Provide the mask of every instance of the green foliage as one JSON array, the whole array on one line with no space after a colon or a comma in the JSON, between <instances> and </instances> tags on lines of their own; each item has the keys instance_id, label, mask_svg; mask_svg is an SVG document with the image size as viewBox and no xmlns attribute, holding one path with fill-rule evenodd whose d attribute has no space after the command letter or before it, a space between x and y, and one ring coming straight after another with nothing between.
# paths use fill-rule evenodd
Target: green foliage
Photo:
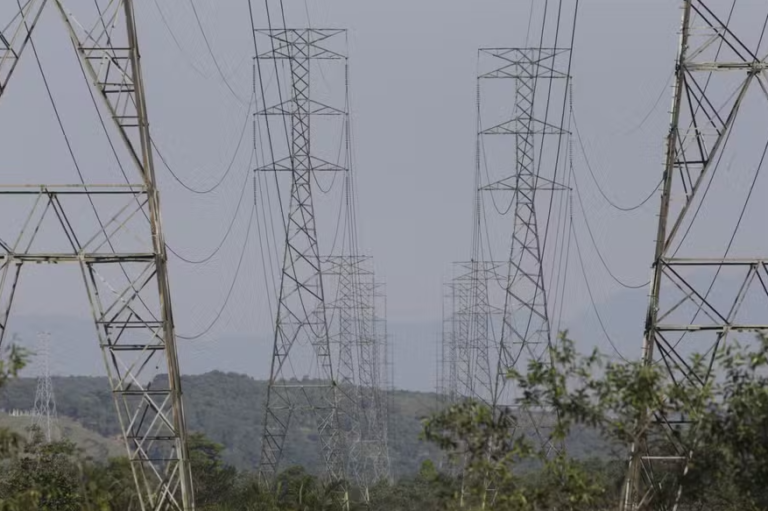
<instances>
[{"instance_id":1,"label":"green foliage","mask_svg":"<svg viewBox=\"0 0 768 511\"><path fill-rule=\"evenodd\" d=\"M240 470L252 470L257 465L260 452L260 435L254 435L254 429L263 424L264 401L266 396L266 383L243 375L215 371L202 375L191 375L182 377L187 424L189 431L204 432L206 437L224 447L221 453L222 461ZM389 427L392 470L398 476L407 476L416 474L422 461L439 456L439 449L420 439L421 419L434 412L437 400L434 394L396 390L391 398L393 403ZM73 419L90 430L110 439L119 437L120 431L107 378L73 376L53 378L59 415ZM324 462L320 453L315 418L312 414L297 413L294 417L296 427L284 454L285 464L305 466L309 473L318 474L323 472ZM8 409L27 409L34 400L36 379L22 377L9 382L0 392L0 407Z\"/></svg>"},{"instance_id":2,"label":"green foliage","mask_svg":"<svg viewBox=\"0 0 768 511\"><path fill-rule=\"evenodd\" d=\"M605 485L598 472L588 469L585 463L569 457L561 450L557 450L569 433L564 421L557 423L546 443L538 442L538 438L516 426L518 420L509 410L501 409L494 410L487 405L473 401L466 401L450 408L425 422L425 437L450 453L450 460L463 469L461 487L454 499L459 507L474 509L494 509L507 511L532 511L542 509L593 510L607 504Z\"/></svg>"},{"instance_id":3,"label":"green foliage","mask_svg":"<svg viewBox=\"0 0 768 511\"><path fill-rule=\"evenodd\" d=\"M243 405L244 393L259 385L247 378L219 373L198 377L198 392L214 379L219 385L197 395L196 421L214 421L214 415L204 404L216 411L215 438L196 433L190 436L190 456L198 511L320 511L341 509L341 503L349 497L349 511L479 511L587 511L616 509L626 470L626 445L646 436L659 450L678 448L695 454L682 481L685 489L679 510L746 511L768 510L768 385L768 340L762 338L749 350L734 343L719 351L711 369L701 356L689 360L694 378L672 382L663 369L638 363L615 363L597 352L584 356L564 334L545 360L531 362L527 368L508 374L522 396L515 408L492 408L475 401L457 403L424 420L421 438L397 438L410 429L393 428L392 440L410 448L411 463L420 465L408 476L375 484L365 496L359 489L339 483L330 485L317 478L311 466L292 466L279 474L274 488L264 488L251 470L239 470L229 461L242 441L253 441L253 409L238 416L235 409ZM0 511L106 510L135 511L139 509L130 463L125 459L93 460L71 442L44 444L39 435L31 439L0 428ZM695 427L676 427L672 445L647 409L651 408L671 417L683 415L694 421ZM93 393L80 393L91 424L99 424L98 408L112 409L95 388ZM0 385L5 385L23 365L23 356L10 350L0 369ZM424 413L424 405L406 395L396 402L396 413L414 420ZM601 438L592 458L574 451L575 439L588 438L593 431ZM675 495L662 494L647 509L669 509ZM298 421L307 430L304 449L311 445L311 422ZM240 439L240 429L247 422L251 435ZM534 419L546 426L538 433L530 426ZM606 456L606 449L615 447L619 457ZM660 473L655 476L669 482L672 473ZM102 424L107 433L116 429L108 421ZM225 394L240 394L227 401ZM239 392L227 390L240 385Z\"/></svg>"},{"instance_id":4,"label":"green foliage","mask_svg":"<svg viewBox=\"0 0 768 511\"><path fill-rule=\"evenodd\" d=\"M746 510L768 510L768 490L763 482L768 474L768 340L762 337L752 351L733 343L718 352L711 366L702 356L693 356L688 363L692 377L671 379L664 368L635 362L616 363L597 352L585 356L578 354L572 342L563 334L557 346L550 349L549 358L531 362L525 371L511 371L509 377L522 394L514 410L493 409L471 400L451 407L425 421L424 436L440 447L463 472L460 493L453 498L461 507L516 511L609 509L618 503L626 466L626 447L642 438L658 452L694 452L687 473L658 471L653 474L662 490L652 503L652 509L670 509L678 496L667 490L675 476L685 488L679 509ZM562 448L575 429L587 427L599 431L607 445L622 446L622 458L584 461L567 455L568 450ZM547 411L552 421L545 442L520 426L522 417ZM671 432L656 419L660 417L686 417L690 426L676 425Z\"/></svg>"},{"instance_id":5,"label":"green foliage","mask_svg":"<svg viewBox=\"0 0 768 511\"><path fill-rule=\"evenodd\" d=\"M193 486L195 490L197 504L203 508L218 501L222 495L230 494L235 484L236 470L232 467L224 464L221 457L224 447L207 439L203 434L195 433L189 436L190 461L193 477Z\"/></svg>"}]
</instances>

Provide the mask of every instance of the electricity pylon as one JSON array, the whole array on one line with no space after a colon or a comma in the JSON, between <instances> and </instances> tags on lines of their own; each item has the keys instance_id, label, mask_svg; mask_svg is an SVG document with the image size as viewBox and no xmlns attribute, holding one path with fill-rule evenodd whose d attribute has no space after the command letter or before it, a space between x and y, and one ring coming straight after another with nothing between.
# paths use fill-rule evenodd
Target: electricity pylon
<instances>
[{"instance_id":1,"label":"electricity pylon","mask_svg":"<svg viewBox=\"0 0 768 511\"><path fill-rule=\"evenodd\" d=\"M759 124L765 117L765 101L768 94L768 63L757 39L763 27L764 12L744 20L724 9L711 6L714 2L698 0L682 0L682 24L675 73L670 129L667 136L660 210L653 265L653 276L642 347L642 363L661 367L672 383L683 382L702 387L718 376L711 370L719 350L740 336L746 343L759 333L767 333L768 297L768 249L760 236L738 236L739 227L756 219L755 227L762 228L765 216L752 218L750 199L765 156L764 142L754 144L754 133L766 133ZM683 490L682 484L695 453L695 425L686 416L672 416L661 409L648 409L640 422L650 424L633 446L621 503L621 510L677 509ZM706 373L693 370L687 358L695 353L702 355ZM736 162L737 171L719 170L723 162ZM743 172L756 165L754 180ZM746 196L735 200L730 199L740 188ZM744 117L745 122L738 126L737 119Z\"/></svg>"},{"instance_id":2,"label":"electricity pylon","mask_svg":"<svg viewBox=\"0 0 768 511\"><path fill-rule=\"evenodd\" d=\"M36 354L42 361L42 374L38 376L36 392L33 410L33 431L41 433L46 443L50 443L58 439L60 434L60 429L56 409L55 397L50 372L50 333L40 333L38 336L38 350Z\"/></svg>"},{"instance_id":3,"label":"electricity pylon","mask_svg":"<svg viewBox=\"0 0 768 511\"><path fill-rule=\"evenodd\" d=\"M290 175L290 196L285 219L285 243L279 291L272 361L268 390L259 471L262 482L270 484L274 481L283 453L292 418L299 411L309 412L315 419L328 476L333 482L345 479L345 449L339 414L340 392L336 378L330 339L312 188L315 172L347 172L345 168L321 158L311 150L312 133L310 127L314 116L347 116L346 110L317 101L311 97L311 69L321 60L342 62L346 70L347 57L327 46L331 38L346 37L343 29L276 29L256 30L256 36L266 37L269 49L256 55L257 60L271 61L278 72L277 60L286 63L290 97L281 99L279 103L256 113L261 116L278 116L285 120L286 140L285 156L275 155L275 160L256 171L285 172ZM311 380L298 380L314 370ZM302 347L310 352L302 355Z\"/></svg>"},{"instance_id":4,"label":"electricity pylon","mask_svg":"<svg viewBox=\"0 0 768 511\"><path fill-rule=\"evenodd\" d=\"M562 69L571 50L560 48L486 48L480 50L480 55L489 57L498 65L478 75L478 80L513 80L515 87L514 113L512 118L487 128L480 127L478 137L512 136L515 144L515 170L512 175L480 186L480 191L492 193L505 192L512 195L514 221L503 310L503 321L498 344L498 352L492 401L493 406L510 406L504 402L508 370L517 366L520 359L525 357L540 358L552 342L543 264L544 255L536 208L536 197L541 192L549 193L566 190L565 186L540 174L542 137L564 135L565 131L562 126L551 123L545 118L539 118L543 110L536 102L537 91L551 87L549 83L560 80L566 81L569 75Z\"/></svg>"},{"instance_id":5,"label":"electricity pylon","mask_svg":"<svg viewBox=\"0 0 768 511\"><path fill-rule=\"evenodd\" d=\"M389 470L384 411L382 405L379 347L381 340L377 334L376 287L370 256L329 256L322 259L326 268L323 273L327 289L335 289L336 300L327 306L333 310L334 321L330 326L332 343L338 347L338 377L341 395L339 410L343 430L347 439L347 450L349 454L349 471L354 477L366 501L369 497L369 489L372 484L389 477Z\"/></svg>"},{"instance_id":6,"label":"electricity pylon","mask_svg":"<svg viewBox=\"0 0 768 511\"><path fill-rule=\"evenodd\" d=\"M474 260L454 263L454 275L449 285L450 313L446 339L448 343L450 356L444 362L451 365L443 370L454 381L447 385L455 399L476 399L491 405L495 372L492 368L491 322L495 311L489 301L487 285L489 281L498 280L498 272L505 264Z\"/></svg>"},{"instance_id":7,"label":"electricity pylon","mask_svg":"<svg viewBox=\"0 0 768 511\"><path fill-rule=\"evenodd\" d=\"M457 377L457 391L465 398L471 398L491 405L493 400L495 378L493 334L493 320L504 312L490 303L489 283L500 284L508 263L476 260L454 263L455 274L452 284L452 295L455 306L451 323L456 355L454 359L456 366L453 372Z\"/></svg>"},{"instance_id":8,"label":"electricity pylon","mask_svg":"<svg viewBox=\"0 0 768 511\"><path fill-rule=\"evenodd\" d=\"M370 264L370 257L357 256L349 261L353 285L357 296L356 300L359 312L357 342L359 406L361 411L365 464L366 500L370 497L367 490L371 484L389 477L388 457L382 411L380 387L381 383L378 367L380 363L378 356L380 338L376 334L377 319L376 304L376 285L373 269L365 266Z\"/></svg>"},{"instance_id":9,"label":"electricity pylon","mask_svg":"<svg viewBox=\"0 0 768 511\"><path fill-rule=\"evenodd\" d=\"M0 94L4 99L12 76L22 55L29 57L32 34L45 4L53 3L63 20L82 67L122 143L114 152L126 179L108 176L108 171L100 168L95 179L80 178L75 184L26 183L0 186L0 200L9 205L16 199L24 203L29 215L0 241L0 342L5 335L22 269L28 264L79 265L89 300L142 510L192 510L194 505L168 277L166 251L160 217L159 197L155 180L146 103L132 0L97 1L93 22L89 22L79 2L74 12L61 0L21 2L9 24L0 26ZM167 370L167 382L157 381L149 368L162 367ZM83 208L94 213L89 219Z\"/></svg>"},{"instance_id":10,"label":"electricity pylon","mask_svg":"<svg viewBox=\"0 0 768 511\"><path fill-rule=\"evenodd\" d=\"M392 382L389 373L391 361L388 354L389 346L388 335L385 284L374 279L371 285L371 294L373 318L372 322L373 334L373 358L372 363L374 370L373 378L375 393L374 407L376 407L377 427L373 434L373 448L374 472L376 480L392 480L391 461L389 454L389 422L390 400L393 393Z\"/></svg>"},{"instance_id":11,"label":"electricity pylon","mask_svg":"<svg viewBox=\"0 0 768 511\"><path fill-rule=\"evenodd\" d=\"M463 399L471 397L472 382L471 377L471 368L468 362L469 354L469 310L470 282L455 276L444 285L443 306L443 344L442 373L443 381L441 386L445 395L446 405L454 404Z\"/></svg>"},{"instance_id":12,"label":"electricity pylon","mask_svg":"<svg viewBox=\"0 0 768 511\"><path fill-rule=\"evenodd\" d=\"M362 377L363 369L358 367L363 361L357 357L357 346L363 334L361 322L362 315L368 312L361 301L357 287L357 274L364 259L356 256L329 256L324 258L325 268L323 272L327 288L333 278L336 282L336 300L328 304L328 309L332 309L336 320L329 325L331 341L338 349L337 375L340 389L339 413L346 439L347 457L347 471L353 475L359 487L367 491L370 475L370 469L365 448L365 413L362 407L363 395L369 391L363 388Z\"/></svg>"}]
</instances>

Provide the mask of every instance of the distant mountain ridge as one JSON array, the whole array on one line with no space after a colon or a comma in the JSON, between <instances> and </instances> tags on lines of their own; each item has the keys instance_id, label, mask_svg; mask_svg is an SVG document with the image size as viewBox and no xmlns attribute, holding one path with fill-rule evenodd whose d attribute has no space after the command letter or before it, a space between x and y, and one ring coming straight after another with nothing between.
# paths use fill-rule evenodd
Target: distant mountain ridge
<instances>
[{"instance_id":1,"label":"distant mountain ridge","mask_svg":"<svg viewBox=\"0 0 768 511\"><path fill-rule=\"evenodd\" d=\"M225 446L224 457L227 462L241 469L254 469L259 458L264 403L267 387L266 383L241 374L214 371L206 374L183 376L182 381L188 430L202 433ZM415 474L423 461L440 459L440 453L435 447L420 439L423 419L434 413L437 407L436 394L396 390L390 395L389 448L393 475L397 477ZM104 437L113 438L120 433L107 380L103 377L73 376L52 378L59 414ZM317 473L323 468L314 422L310 414L296 414L296 429L285 447L284 466L299 464ZM36 382L34 378L21 378L9 382L0 392L0 409L28 409L34 401ZM599 456L608 452L605 443L595 431L577 430L568 443L569 452L575 456Z\"/></svg>"}]
</instances>

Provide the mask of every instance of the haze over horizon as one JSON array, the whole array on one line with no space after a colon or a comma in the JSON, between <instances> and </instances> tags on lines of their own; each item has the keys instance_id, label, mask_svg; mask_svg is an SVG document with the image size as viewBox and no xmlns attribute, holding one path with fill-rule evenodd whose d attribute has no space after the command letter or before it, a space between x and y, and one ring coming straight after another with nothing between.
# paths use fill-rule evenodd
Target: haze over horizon
<instances>
[{"instance_id":1,"label":"haze over horizon","mask_svg":"<svg viewBox=\"0 0 768 511\"><path fill-rule=\"evenodd\" d=\"M365 5L349 0L308 3L310 24L349 28L351 89L361 251L373 255L378 278L386 284L397 387L427 390L434 388L436 344L441 328L443 283L449 276L451 262L469 258L474 170L476 64L478 47L524 45L528 6L496 0L467 3L457 0L394 1ZM191 266L170 255L171 284L183 372L195 373L220 368L262 377L268 369L274 320L268 306L256 236L247 237L247 208L235 209L235 200L249 174L248 150L238 150L245 124L250 130L250 117L242 102L252 91L252 46L245 5L198 2L203 27L221 70L215 67L186 2L141 5L137 12L153 136L173 170L201 189L214 184L233 161L234 172L211 196L192 196L157 162L166 238L170 247L192 259L206 256L221 238L222 227L234 217L233 234L209 263ZM653 189L661 173L670 79L676 48L677 6L660 0L582 2L573 65L575 111L591 169L617 202L633 204ZM44 301L36 293L52 280L48 269L34 269L18 292L14 314L9 326L34 342L34 329L59 322L68 326L52 332L62 374L103 370L95 344L86 297L62 293L56 289L78 289L77 276L58 277ZM64 148L46 102L38 100L44 92L33 60L24 60L4 98L0 123L0 147L9 166L54 167ZM614 272L635 285L648 279L658 199L630 215L615 215L605 203L588 174L583 155L576 151L574 164L594 238ZM604 325L623 355L638 355L647 289L627 290L613 282L599 265L582 220L575 220L588 264L586 270ZM89 116L89 105L61 27L54 13L45 13L36 42L43 61L60 87L56 91L65 123L75 129ZM577 263L573 263L562 325L586 348L597 345L607 352L612 351L594 315ZM53 141L50 150L31 153L18 143L30 136ZM98 134L85 129L74 141L83 156ZM184 340L205 330L221 310L221 320L197 340ZM303 6L288 14L291 19L307 19ZM611 241L629 231L620 244Z\"/></svg>"}]
</instances>

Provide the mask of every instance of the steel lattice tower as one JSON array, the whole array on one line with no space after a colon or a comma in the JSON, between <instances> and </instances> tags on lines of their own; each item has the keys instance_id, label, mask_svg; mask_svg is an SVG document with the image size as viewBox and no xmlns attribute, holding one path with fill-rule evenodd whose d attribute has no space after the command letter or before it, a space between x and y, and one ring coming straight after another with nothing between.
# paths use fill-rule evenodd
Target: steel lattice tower
<instances>
[{"instance_id":1,"label":"steel lattice tower","mask_svg":"<svg viewBox=\"0 0 768 511\"><path fill-rule=\"evenodd\" d=\"M488 128L481 128L477 137L513 136L515 145L515 171L513 175L480 186L480 191L494 193L503 192L512 193L514 209L514 223L503 311L503 322L498 344L497 366L492 401L493 405L506 405L504 396L508 369L516 366L521 357L540 358L552 341L544 275L542 245L536 209L536 196L540 191L549 192L567 190L565 186L543 176L539 172L541 165L537 163L542 136L562 136L565 132L562 127L537 118L536 97L538 89L549 87L549 82L568 79L568 73L558 69L568 61L562 57L570 53L569 49L553 48L487 48L480 51L481 56L488 56L499 63L494 68L479 75L478 80L513 80L515 84L515 105L513 118Z\"/></svg>"},{"instance_id":2,"label":"steel lattice tower","mask_svg":"<svg viewBox=\"0 0 768 511\"><path fill-rule=\"evenodd\" d=\"M336 319L331 327L333 341L338 344L339 356L339 380L343 396L339 407L343 422L350 422L342 428L347 434L350 469L367 501L370 485L380 480L390 478L385 423L386 404L382 404L381 385L380 335L377 329L385 319L379 317L376 306L378 286L375 281L370 256L329 256L324 259L328 268L322 273L328 285L331 277L336 277L337 283L336 301L328 307L333 307Z\"/></svg>"},{"instance_id":3,"label":"steel lattice tower","mask_svg":"<svg viewBox=\"0 0 768 511\"><path fill-rule=\"evenodd\" d=\"M750 39L750 30L763 31L763 15L740 20L725 9L710 7L711 1L683 0L681 30L674 82L670 129L667 136L660 210L653 265L653 275L642 348L642 363L662 367L671 382L687 381L696 386L707 384L717 376L711 369L719 349L739 338L745 343L758 333L767 333L768 297L768 248L752 235L745 246L737 246L739 226L750 222L750 200L766 153L762 143L755 144L753 134L764 131L765 101L768 94L768 54ZM633 447L620 509L627 511L651 509L676 509L682 493L681 480L688 470L696 449L687 442L695 426L686 417L667 416L663 410L650 409L642 420L651 423ZM694 353L702 354L709 369L704 375L693 371L687 359ZM736 171L720 170L721 162L750 157L748 164L740 160ZM746 201L726 199L740 183L746 192ZM744 171L759 161L751 187ZM757 216L752 228L763 229L765 216ZM660 492L673 497L671 504L658 498ZM649 440L654 434L666 440L661 444ZM730 218L737 218L735 230Z\"/></svg>"},{"instance_id":4,"label":"steel lattice tower","mask_svg":"<svg viewBox=\"0 0 768 511\"><path fill-rule=\"evenodd\" d=\"M375 409L376 418L375 427L371 435L371 454L376 481L385 480L391 480L391 462L389 454L389 398L388 393L392 392L389 382L388 369L388 338L385 284L374 279L370 286L373 339L371 346L371 365L373 369L373 382L374 400L372 405Z\"/></svg>"},{"instance_id":5,"label":"steel lattice tower","mask_svg":"<svg viewBox=\"0 0 768 511\"><path fill-rule=\"evenodd\" d=\"M342 394L339 408L343 429L346 434L349 457L349 469L367 499L369 486L381 478L378 472L380 464L379 458L382 454L381 435L381 418L379 414L378 399L379 374L376 368L377 344L378 340L373 329L375 316L373 297L374 289L373 271L369 267L371 258L366 256L330 256L323 259L326 266L323 275L328 286L332 277L336 280L336 300L328 306L334 310L335 321L330 325L332 343L338 346L339 382Z\"/></svg>"},{"instance_id":6,"label":"steel lattice tower","mask_svg":"<svg viewBox=\"0 0 768 511\"><path fill-rule=\"evenodd\" d=\"M452 300L455 305L452 315L451 330L455 347L455 367L452 372L457 375L458 384L457 391L464 397L478 400L492 405L496 373L494 363L496 359L493 332L493 321L502 314L503 310L491 304L488 285L500 283L509 263L473 260L454 263L455 274L451 287Z\"/></svg>"},{"instance_id":7,"label":"steel lattice tower","mask_svg":"<svg viewBox=\"0 0 768 511\"><path fill-rule=\"evenodd\" d=\"M455 374L457 379L456 384L456 394L462 398L471 398L474 394L474 369L471 362L472 352L470 333L472 283L469 275L460 273L454 277L451 283L451 300L452 304L451 327L452 341L455 347L456 365Z\"/></svg>"},{"instance_id":8,"label":"steel lattice tower","mask_svg":"<svg viewBox=\"0 0 768 511\"><path fill-rule=\"evenodd\" d=\"M334 372L314 206L312 184L316 172L347 170L315 156L311 148L311 121L314 116L336 115L347 116L347 111L314 101L310 96L312 62L319 60L341 61L346 69L347 57L325 46L334 37L345 37L347 31L332 29L269 29L256 31L256 35L266 36L271 49L256 55L259 60L286 62L288 69L290 97L257 113L264 116L281 116L287 123L288 139L287 155L256 170L291 173L291 186L285 220L286 234L277 312L272 363L268 391L259 472L264 482L272 482L277 472L292 417L297 410L309 410L315 418L328 474L332 481L342 481L345 476L345 451L339 413L340 393ZM302 364L297 358L297 345L311 347L318 374L318 378L308 385L296 380L292 370L293 363Z\"/></svg>"},{"instance_id":9,"label":"steel lattice tower","mask_svg":"<svg viewBox=\"0 0 768 511\"><path fill-rule=\"evenodd\" d=\"M329 336L331 344L338 350L337 369L340 392L339 409L341 428L345 435L345 442L348 452L346 472L353 474L360 487L366 487L363 446L362 415L356 370L356 347L359 329L358 323L362 305L358 302L354 279L360 259L349 256L328 256L323 258L325 286L328 289L331 280L335 278L337 286L336 299L328 304L327 309L332 310L336 319L329 324Z\"/></svg>"},{"instance_id":10,"label":"steel lattice tower","mask_svg":"<svg viewBox=\"0 0 768 511\"><path fill-rule=\"evenodd\" d=\"M469 355L469 311L470 283L457 275L444 285L445 290L443 298L443 338L442 377L443 381L441 386L447 405L454 404L463 399L471 396L472 383L470 373L471 369L468 363Z\"/></svg>"},{"instance_id":11,"label":"steel lattice tower","mask_svg":"<svg viewBox=\"0 0 768 511\"><path fill-rule=\"evenodd\" d=\"M60 0L27 0L7 24L0 25L0 95L4 95L21 56L29 53L31 37L43 8L50 2L61 14L84 71L123 144L124 151L114 151L124 171L125 181L103 178L107 171L99 169L100 178L90 182L80 175L80 183L51 185L35 183L0 186L0 198L6 205L16 199L22 201L29 214L11 237L0 241L0 340L5 336L17 284L26 264L79 265L82 273L136 485L142 510L194 509L176 345L158 193L154 171L146 103L132 0L97 1L93 22L77 8L78 16ZM97 227L84 221L82 213L76 214L84 205L95 213ZM161 366L168 371L167 382L154 378L149 369ZM65 243L58 244L44 238L54 230Z\"/></svg>"},{"instance_id":12,"label":"steel lattice tower","mask_svg":"<svg viewBox=\"0 0 768 511\"><path fill-rule=\"evenodd\" d=\"M37 353L37 357L42 357L42 373L38 378L34 405L33 410L33 428L41 433L46 443L50 443L59 438L60 430L56 409L55 397L50 372L50 333L40 333L38 336L38 343L39 349Z\"/></svg>"}]
</instances>

